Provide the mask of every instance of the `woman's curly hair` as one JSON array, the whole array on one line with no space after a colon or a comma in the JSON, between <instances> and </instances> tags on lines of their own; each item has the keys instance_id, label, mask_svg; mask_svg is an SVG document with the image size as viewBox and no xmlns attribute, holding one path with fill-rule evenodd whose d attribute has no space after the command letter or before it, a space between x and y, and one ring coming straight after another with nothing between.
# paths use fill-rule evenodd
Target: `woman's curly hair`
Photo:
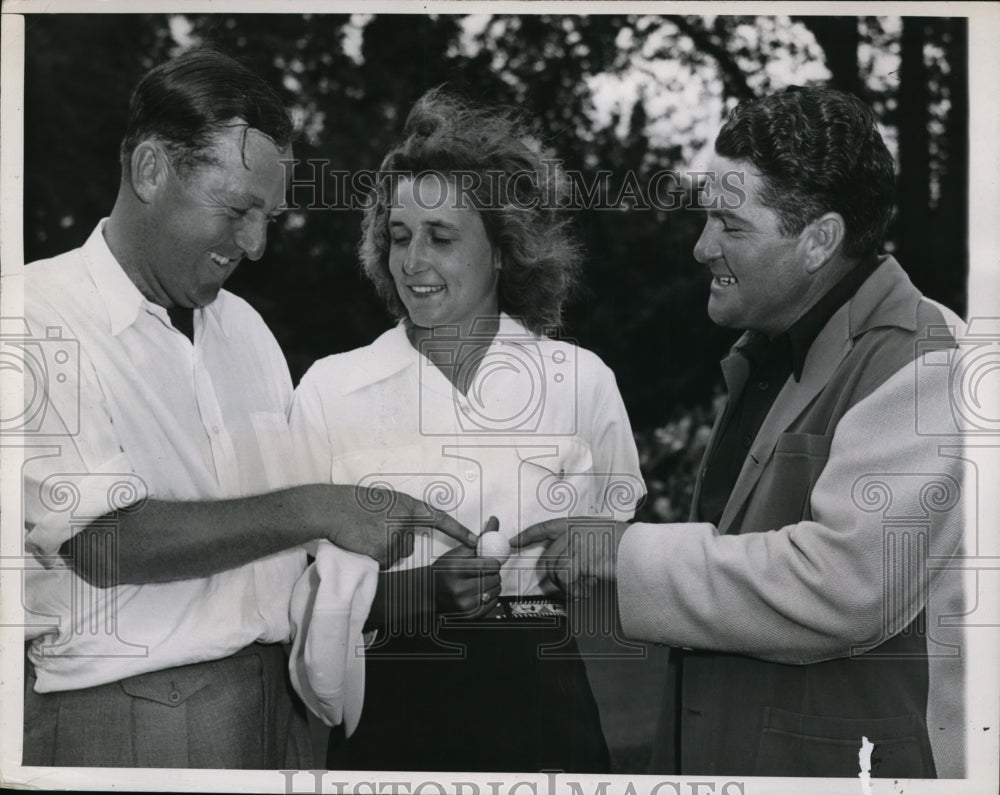
<instances>
[{"instance_id":1,"label":"woman's curly hair","mask_svg":"<svg viewBox=\"0 0 1000 795\"><path fill-rule=\"evenodd\" d=\"M560 322L563 303L576 283L582 251L571 234L564 212L569 187L562 167L540 146L532 128L514 110L477 105L435 88L419 98L404 124L403 140L389 151L379 169L374 200L365 211L359 252L363 270L396 318L408 316L389 271L389 212L393 189L401 178L429 173L454 182L459 190L459 203L478 209L495 255L499 255L499 309L518 319L535 334L551 333Z\"/></svg>"}]
</instances>

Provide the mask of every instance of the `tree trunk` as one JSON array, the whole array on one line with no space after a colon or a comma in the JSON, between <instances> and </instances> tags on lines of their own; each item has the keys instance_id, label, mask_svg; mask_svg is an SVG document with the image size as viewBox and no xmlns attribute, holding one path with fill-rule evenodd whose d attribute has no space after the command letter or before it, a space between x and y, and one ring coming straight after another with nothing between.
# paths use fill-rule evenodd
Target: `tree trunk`
<instances>
[{"instance_id":1,"label":"tree trunk","mask_svg":"<svg viewBox=\"0 0 1000 795\"><path fill-rule=\"evenodd\" d=\"M897 184L898 212L894 236L900 261L918 287L922 287L928 269L925 260L930 234L930 193L929 170L930 163L929 100L928 72L923 56L927 20L920 18L904 18L901 39L901 62L898 98L899 177Z\"/></svg>"},{"instance_id":2,"label":"tree trunk","mask_svg":"<svg viewBox=\"0 0 1000 795\"><path fill-rule=\"evenodd\" d=\"M813 34L817 42L824 52L826 64L831 73L830 87L848 92L864 98L865 90L859 76L858 53L859 38L858 21L857 17L795 17L794 19L803 23Z\"/></svg>"},{"instance_id":3,"label":"tree trunk","mask_svg":"<svg viewBox=\"0 0 1000 795\"><path fill-rule=\"evenodd\" d=\"M967 308L967 276L969 264L969 218L968 214L969 164L968 22L965 17L943 20L944 31L949 37L945 43L949 70L947 83L949 87L951 105L947 121L947 164L941 179L941 190L938 210L940 235L936 235L939 245L936 258L939 267L934 269L942 276L941 294L933 296L964 316ZM940 267L946 261L948 267Z\"/></svg>"}]
</instances>

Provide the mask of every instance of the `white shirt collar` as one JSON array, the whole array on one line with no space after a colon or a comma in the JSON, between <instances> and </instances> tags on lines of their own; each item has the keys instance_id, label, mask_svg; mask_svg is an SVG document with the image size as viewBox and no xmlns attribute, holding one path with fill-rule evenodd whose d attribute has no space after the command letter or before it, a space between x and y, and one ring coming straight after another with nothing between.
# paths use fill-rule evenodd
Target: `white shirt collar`
<instances>
[{"instance_id":1,"label":"white shirt collar","mask_svg":"<svg viewBox=\"0 0 1000 795\"><path fill-rule=\"evenodd\" d=\"M85 265L100 297L108 312L111 333L116 336L134 323L140 310L148 302L127 275L110 250L103 235L103 231L107 218L100 221L83 246L81 251Z\"/></svg>"},{"instance_id":2,"label":"white shirt collar","mask_svg":"<svg viewBox=\"0 0 1000 795\"><path fill-rule=\"evenodd\" d=\"M396 326L383 334L372 343L369 348L370 355L365 358L364 367L356 368L350 373L349 382L340 384L344 393L367 387L379 381L390 377L409 367L418 366L418 353L411 344L406 333L406 321L400 321ZM537 336L529 331L519 322L502 311L497 332L491 345L521 341L529 338L534 340Z\"/></svg>"},{"instance_id":3,"label":"white shirt collar","mask_svg":"<svg viewBox=\"0 0 1000 795\"><path fill-rule=\"evenodd\" d=\"M107 310L112 335L116 336L136 322L140 310L149 311L170 326L169 315L164 308L146 299L128 276L109 248L103 234L104 226L108 219L104 218L98 224L82 248L82 255L90 276ZM224 335L229 336L221 316L224 289L212 304L204 307L213 318Z\"/></svg>"}]
</instances>

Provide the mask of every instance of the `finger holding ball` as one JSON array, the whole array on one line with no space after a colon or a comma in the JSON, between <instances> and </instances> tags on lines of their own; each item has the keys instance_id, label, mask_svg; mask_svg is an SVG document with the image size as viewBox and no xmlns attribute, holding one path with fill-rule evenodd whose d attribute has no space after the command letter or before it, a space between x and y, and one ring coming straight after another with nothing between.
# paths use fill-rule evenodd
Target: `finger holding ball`
<instances>
[{"instance_id":1,"label":"finger holding ball","mask_svg":"<svg viewBox=\"0 0 1000 795\"><path fill-rule=\"evenodd\" d=\"M499 523L496 517L491 516L487 522L482 533L479 537L476 548L478 557L488 557L498 560L501 565L507 561L511 553L511 547L507 538L498 531Z\"/></svg>"}]
</instances>

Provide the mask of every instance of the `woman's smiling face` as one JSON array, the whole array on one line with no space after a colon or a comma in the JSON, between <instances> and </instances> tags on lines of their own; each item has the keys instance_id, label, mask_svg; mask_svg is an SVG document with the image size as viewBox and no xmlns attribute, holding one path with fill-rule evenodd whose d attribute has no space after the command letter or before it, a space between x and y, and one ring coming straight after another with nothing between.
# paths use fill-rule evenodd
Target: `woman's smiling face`
<instances>
[{"instance_id":1,"label":"woman's smiling face","mask_svg":"<svg viewBox=\"0 0 1000 795\"><path fill-rule=\"evenodd\" d=\"M462 207L454 183L439 175L425 175L416 180L400 179L389 211L389 269L400 297L413 324L425 328L456 325L463 336L470 333L476 318L496 316L498 312L498 268L480 213L466 204Z\"/></svg>"}]
</instances>

